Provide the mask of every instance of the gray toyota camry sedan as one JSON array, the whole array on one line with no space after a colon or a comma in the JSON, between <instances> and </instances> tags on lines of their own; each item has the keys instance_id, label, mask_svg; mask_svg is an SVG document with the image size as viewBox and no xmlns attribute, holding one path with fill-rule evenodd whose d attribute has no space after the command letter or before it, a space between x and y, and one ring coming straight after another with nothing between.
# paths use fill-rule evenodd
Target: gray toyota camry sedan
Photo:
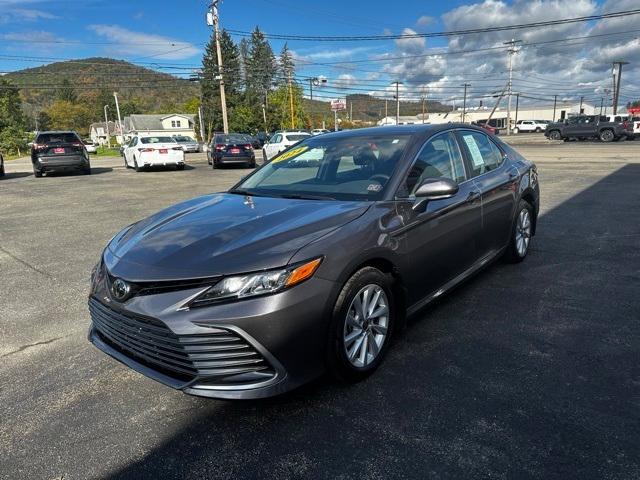
<instances>
[{"instance_id":1,"label":"gray toyota camry sedan","mask_svg":"<svg viewBox=\"0 0 640 480\"><path fill-rule=\"evenodd\" d=\"M494 136L476 127L460 124L370 128L311 137L286 150L226 192L209 194L178 204L125 228L109 242L92 274L89 308L92 322L88 337L99 349L142 374L189 394L222 398L261 398L285 392L328 371L349 383L363 379L379 366L395 334L403 325L404 319L499 257L517 263L526 257L535 228L540 203L536 166Z\"/></svg>"}]
</instances>

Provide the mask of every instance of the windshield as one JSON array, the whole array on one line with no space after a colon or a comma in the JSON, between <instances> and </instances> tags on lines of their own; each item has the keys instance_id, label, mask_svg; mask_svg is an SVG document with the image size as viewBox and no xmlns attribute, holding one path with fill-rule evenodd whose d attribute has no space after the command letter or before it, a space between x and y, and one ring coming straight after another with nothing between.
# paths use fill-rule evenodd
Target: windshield
<instances>
[{"instance_id":1,"label":"windshield","mask_svg":"<svg viewBox=\"0 0 640 480\"><path fill-rule=\"evenodd\" d=\"M194 142L194 141L192 138L184 136L175 136L177 137L173 137L177 142L181 143Z\"/></svg>"},{"instance_id":2,"label":"windshield","mask_svg":"<svg viewBox=\"0 0 640 480\"><path fill-rule=\"evenodd\" d=\"M171 137L144 137L140 138L141 143L145 144L166 143L175 143L174 139Z\"/></svg>"},{"instance_id":3,"label":"windshield","mask_svg":"<svg viewBox=\"0 0 640 480\"><path fill-rule=\"evenodd\" d=\"M379 200L403 153L411 135L378 134L343 137L320 136L311 137L276 157L234 188L231 192L255 195L306 198L321 198L345 200Z\"/></svg>"}]
</instances>

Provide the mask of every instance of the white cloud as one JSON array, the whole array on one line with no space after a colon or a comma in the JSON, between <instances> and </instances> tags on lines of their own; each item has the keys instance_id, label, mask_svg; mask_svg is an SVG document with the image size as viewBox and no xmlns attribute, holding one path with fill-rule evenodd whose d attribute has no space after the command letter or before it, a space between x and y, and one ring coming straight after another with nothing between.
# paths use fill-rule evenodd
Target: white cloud
<instances>
[{"instance_id":1,"label":"white cloud","mask_svg":"<svg viewBox=\"0 0 640 480\"><path fill-rule=\"evenodd\" d=\"M341 74L333 83L333 87L340 89L345 89L349 87L354 86L356 82L356 77L351 74Z\"/></svg>"},{"instance_id":2,"label":"white cloud","mask_svg":"<svg viewBox=\"0 0 640 480\"><path fill-rule=\"evenodd\" d=\"M94 32L98 35L107 39L115 44L106 48L111 54L123 56L137 56L152 57L166 59L185 59L200 54L200 50L191 43L177 40L168 37L129 30L115 25L91 25L87 28Z\"/></svg>"},{"instance_id":3,"label":"white cloud","mask_svg":"<svg viewBox=\"0 0 640 480\"><path fill-rule=\"evenodd\" d=\"M412 37L408 38L404 38L395 40L395 43L398 50L404 53L413 54L422 53L426 47L426 42L425 38L417 37ZM405 28L402 33L404 35L414 35L418 32L410 28Z\"/></svg>"},{"instance_id":4,"label":"white cloud","mask_svg":"<svg viewBox=\"0 0 640 480\"><path fill-rule=\"evenodd\" d=\"M415 25L425 27L423 26L428 26L434 23L436 20L433 16L424 15L420 17L417 20Z\"/></svg>"}]
</instances>

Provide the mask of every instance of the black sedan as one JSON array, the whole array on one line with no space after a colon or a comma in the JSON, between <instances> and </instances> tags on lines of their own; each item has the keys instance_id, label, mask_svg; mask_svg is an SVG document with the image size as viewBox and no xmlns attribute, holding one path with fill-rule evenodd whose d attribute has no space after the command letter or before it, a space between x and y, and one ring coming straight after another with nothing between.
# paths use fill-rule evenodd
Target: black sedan
<instances>
[{"instance_id":1,"label":"black sedan","mask_svg":"<svg viewBox=\"0 0 640 480\"><path fill-rule=\"evenodd\" d=\"M228 191L206 195L172 206L121 231L110 241L92 275L89 304L92 321L89 338L99 349L147 376L189 394L222 398L260 398L285 392L328 371L345 382L362 380L380 365L392 339L408 317L496 259L521 262L528 254L539 211L539 191L536 167L503 142L479 128L459 123L437 126L417 125L354 130L310 137L278 155Z\"/></svg>"},{"instance_id":2,"label":"black sedan","mask_svg":"<svg viewBox=\"0 0 640 480\"><path fill-rule=\"evenodd\" d=\"M251 140L244 134L231 133L229 134L216 134L210 147L207 154L208 162L214 169L226 165L236 165L240 164L252 168L256 166L255 153Z\"/></svg>"}]
</instances>

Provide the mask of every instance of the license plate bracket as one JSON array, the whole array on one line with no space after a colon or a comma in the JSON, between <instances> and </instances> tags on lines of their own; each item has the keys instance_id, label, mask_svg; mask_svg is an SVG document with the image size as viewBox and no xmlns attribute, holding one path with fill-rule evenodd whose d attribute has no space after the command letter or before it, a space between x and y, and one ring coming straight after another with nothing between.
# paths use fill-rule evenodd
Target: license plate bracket
<instances>
[{"instance_id":1,"label":"license plate bracket","mask_svg":"<svg viewBox=\"0 0 640 480\"><path fill-rule=\"evenodd\" d=\"M234 154L238 154L240 153L240 149L238 148L231 148L230 151L230 153Z\"/></svg>"},{"instance_id":2,"label":"license plate bracket","mask_svg":"<svg viewBox=\"0 0 640 480\"><path fill-rule=\"evenodd\" d=\"M64 147L56 147L53 149L54 153L58 154L65 153L65 151Z\"/></svg>"},{"instance_id":3,"label":"license plate bracket","mask_svg":"<svg viewBox=\"0 0 640 480\"><path fill-rule=\"evenodd\" d=\"M159 149L159 153L162 154L166 154L168 153L168 149Z\"/></svg>"}]
</instances>

